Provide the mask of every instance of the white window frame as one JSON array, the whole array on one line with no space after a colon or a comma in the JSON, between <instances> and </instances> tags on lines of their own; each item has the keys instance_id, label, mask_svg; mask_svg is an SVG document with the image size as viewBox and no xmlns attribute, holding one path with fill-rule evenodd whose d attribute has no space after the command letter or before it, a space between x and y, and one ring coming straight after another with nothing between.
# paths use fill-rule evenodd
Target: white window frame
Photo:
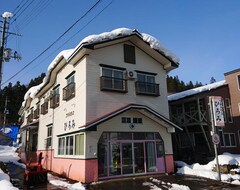
<instances>
[{"instance_id":1,"label":"white window frame","mask_svg":"<svg viewBox=\"0 0 240 190\"><path fill-rule=\"evenodd\" d=\"M236 137L235 133L224 133L224 140L225 146L226 148L231 147L236 147L237 146ZM230 145L226 145L226 142L225 135L228 135L229 137L229 141ZM232 145L231 142L231 135L235 136L234 137L235 145Z\"/></svg>"}]
</instances>

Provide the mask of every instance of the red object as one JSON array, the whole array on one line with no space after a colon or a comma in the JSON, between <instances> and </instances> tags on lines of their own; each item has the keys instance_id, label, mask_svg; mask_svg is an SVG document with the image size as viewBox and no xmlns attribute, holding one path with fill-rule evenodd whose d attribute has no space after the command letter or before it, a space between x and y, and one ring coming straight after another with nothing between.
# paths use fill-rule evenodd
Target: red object
<instances>
[{"instance_id":1,"label":"red object","mask_svg":"<svg viewBox=\"0 0 240 190\"><path fill-rule=\"evenodd\" d=\"M31 163L31 159L29 162L25 170L25 183L29 185L31 184L32 185L36 184L45 183L47 182L47 170L43 169L41 164L41 160L43 159L42 155L42 151L39 155L37 163Z\"/></svg>"}]
</instances>

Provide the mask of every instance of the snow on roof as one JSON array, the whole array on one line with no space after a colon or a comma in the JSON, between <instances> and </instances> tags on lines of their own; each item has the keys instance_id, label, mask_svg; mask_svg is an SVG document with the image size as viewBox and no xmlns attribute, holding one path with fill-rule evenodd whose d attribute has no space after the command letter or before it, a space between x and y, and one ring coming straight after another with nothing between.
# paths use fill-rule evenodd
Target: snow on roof
<instances>
[{"instance_id":1,"label":"snow on roof","mask_svg":"<svg viewBox=\"0 0 240 190\"><path fill-rule=\"evenodd\" d=\"M26 101L28 98L32 98L32 100L35 96L44 85L48 82L50 75L50 74L53 69L57 64L61 57L63 57L66 61L72 53L73 51L73 49L68 49L70 50L64 50L60 52L50 64L48 67L48 69L42 83L38 85L32 87L25 93L24 100L22 104L23 108L25 105Z\"/></svg>"},{"instance_id":2,"label":"snow on roof","mask_svg":"<svg viewBox=\"0 0 240 190\"><path fill-rule=\"evenodd\" d=\"M108 40L111 40L119 37L120 36L127 36L138 33L139 34L141 35L142 39L146 42L150 44L150 47L162 53L172 61L178 64L180 60L177 56L168 50L161 44L159 40L158 40L154 37L148 34L143 33L139 33L136 29L123 28L120 28L113 30L110 32L106 32L99 34L95 35L91 35L85 38L76 46L75 50L82 46L84 44L89 43L89 44L101 42Z\"/></svg>"},{"instance_id":3,"label":"snow on roof","mask_svg":"<svg viewBox=\"0 0 240 190\"><path fill-rule=\"evenodd\" d=\"M157 39L150 35L143 33L141 34L136 31L138 30L126 28L120 28L113 30L110 32L106 32L96 35L91 35L84 38L75 48L75 49L65 50L59 53L51 63L48 68L47 72L46 73L46 77L44 78L42 83L29 89L26 93L24 97L24 101L22 104L23 108L25 105L26 101L28 98L32 98L32 100L35 96L40 90L48 81L52 70L56 65L61 57L64 57L65 60L67 60L72 56L76 49L77 49L83 45L87 43L96 43L114 39L119 37L120 36L128 36L132 34L140 34L143 40L151 45L150 46L150 47L162 53L171 60L177 64L178 64L179 60L179 58L164 47L161 44Z\"/></svg>"},{"instance_id":4,"label":"snow on roof","mask_svg":"<svg viewBox=\"0 0 240 190\"><path fill-rule=\"evenodd\" d=\"M209 91L213 89L215 89L226 84L225 80L223 80L218 82L217 82L203 86L188 90L174 94L168 96L168 100L171 101L177 100L185 97L200 93L205 91Z\"/></svg>"}]
</instances>

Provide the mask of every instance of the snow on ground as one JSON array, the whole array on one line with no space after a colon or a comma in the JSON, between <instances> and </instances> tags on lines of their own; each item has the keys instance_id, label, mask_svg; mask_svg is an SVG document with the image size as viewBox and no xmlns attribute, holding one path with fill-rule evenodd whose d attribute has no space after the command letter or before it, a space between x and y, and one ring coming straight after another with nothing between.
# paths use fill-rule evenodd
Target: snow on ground
<instances>
[{"instance_id":1,"label":"snow on ground","mask_svg":"<svg viewBox=\"0 0 240 190\"><path fill-rule=\"evenodd\" d=\"M168 182L168 183L165 182L161 180L159 180L155 178L150 177L152 178L149 179L153 182L145 182L144 181L143 186L149 186L150 188L150 190L161 190L160 186L159 188L158 186L160 185L166 189L173 190L190 190L190 188L188 186L176 184L172 183L172 184Z\"/></svg>"},{"instance_id":2,"label":"snow on ground","mask_svg":"<svg viewBox=\"0 0 240 190\"><path fill-rule=\"evenodd\" d=\"M181 161L177 161L175 162L179 168L178 167L177 174L184 174L191 175L208 178L215 180L218 180L218 173L213 171L212 170L216 163L216 159L214 159L214 160L205 165L201 165L198 163L194 163L196 164L189 165ZM239 167L240 167L240 155L232 154L228 153L224 153L224 154L218 156L219 164L220 165L235 165ZM221 175L221 180L224 182L240 185L240 175L222 174ZM239 171L239 169L234 169L234 171Z\"/></svg>"},{"instance_id":3,"label":"snow on ground","mask_svg":"<svg viewBox=\"0 0 240 190\"><path fill-rule=\"evenodd\" d=\"M76 182L78 183L71 184L68 182L67 182L65 178L61 178L56 176L54 176L50 174L48 174L48 178L49 182L50 183L55 186L59 187L63 187L68 189L71 190L85 190L85 188L81 182Z\"/></svg>"},{"instance_id":4,"label":"snow on ground","mask_svg":"<svg viewBox=\"0 0 240 190\"><path fill-rule=\"evenodd\" d=\"M19 158L17 153L16 152L17 147L5 146L1 146L0 144L0 161L4 162L5 163L13 163L20 166L25 168L26 167L25 164L22 164L17 161L21 158ZM60 178L49 174L48 177L49 182L54 185L60 187L64 187L70 190L85 190L85 188L80 182L73 184L68 183L65 178ZM4 173L0 168L0 189L7 190L19 190L11 184L9 175Z\"/></svg>"}]
</instances>

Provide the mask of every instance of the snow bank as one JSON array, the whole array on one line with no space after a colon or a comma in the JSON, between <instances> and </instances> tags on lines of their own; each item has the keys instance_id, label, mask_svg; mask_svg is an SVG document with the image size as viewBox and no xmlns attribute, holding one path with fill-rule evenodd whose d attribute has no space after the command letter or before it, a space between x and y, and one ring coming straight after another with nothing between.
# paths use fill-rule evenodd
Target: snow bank
<instances>
[{"instance_id":1,"label":"snow bank","mask_svg":"<svg viewBox=\"0 0 240 190\"><path fill-rule=\"evenodd\" d=\"M141 34L140 35L145 42L149 43L150 47L162 53L172 61L178 64L179 60L179 58L174 54L165 48L157 39L150 35L143 33L136 32L138 31L134 29L124 28L119 28L114 30L110 32L105 32L100 34L87 36L74 48L76 49L65 50L59 53L51 63L48 68L47 72L46 73L46 77L44 78L42 83L29 89L26 94L25 93L23 104L22 102L22 107L24 107L27 99L30 98L34 98L35 96L39 91L48 81L52 70L56 65L61 57L63 56L65 60L67 60L72 56L74 52L85 44L89 44L101 42L108 40L111 40L119 37L120 36L128 36L135 33Z\"/></svg>"},{"instance_id":2,"label":"snow bank","mask_svg":"<svg viewBox=\"0 0 240 190\"><path fill-rule=\"evenodd\" d=\"M14 187L10 181L10 177L6 174L0 169L0 186L2 190L18 190L18 188Z\"/></svg>"},{"instance_id":3,"label":"snow bank","mask_svg":"<svg viewBox=\"0 0 240 190\"><path fill-rule=\"evenodd\" d=\"M179 167L177 171L177 174L181 174L192 175L196 176L203 177L215 180L218 180L218 173L213 171L212 170L216 163L216 162L215 158L214 160L205 165L201 165L198 163L194 163L196 164L189 165L181 161L176 161L175 164ZM239 163L240 155L236 155L228 153L224 153L224 154L218 156L219 164L222 165L236 165L240 167L240 161ZM240 185L240 175L222 174L221 175L221 180L224 182L231 182L231 183Z\"/></svg>"},{"instance_id":4,"label":"snow bank","mask_svg":"<svg viewBox=\"0 0 240 190\"><path fill-rule=\"evenodd\" d=\"M168 100L171 101L176 100L189 96L200 93L205 91L209 91L213 89L215 89L226 84L225 80L221 81L214 83L203 86L188 90L174 94L168 96Z\"/></svg>"}]
</instances>

